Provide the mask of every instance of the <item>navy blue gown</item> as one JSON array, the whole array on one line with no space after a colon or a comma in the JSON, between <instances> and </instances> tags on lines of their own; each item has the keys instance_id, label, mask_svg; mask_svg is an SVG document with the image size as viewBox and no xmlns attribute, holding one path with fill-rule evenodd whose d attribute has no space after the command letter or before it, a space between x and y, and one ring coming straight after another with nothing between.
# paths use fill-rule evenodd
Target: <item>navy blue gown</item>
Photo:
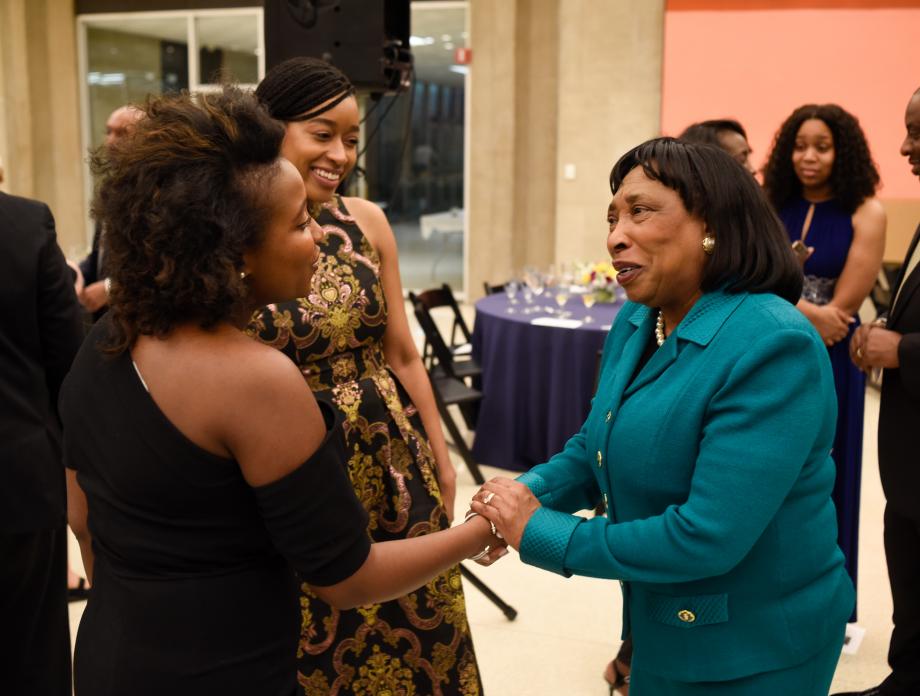
<instances>
[{"instance_id":1,"label":"navy blue gown","mask_svg":"<svg viewBox=\"0 0 920 696\"><path fill-rule=\"evenodd\" d=\"M845 556L847 570L856 588L857 584L858 539L865 377L850 360L848 349L850 339L859 323L858 315L845 338L828 349L833 370L838 404L837 426L832 453L837 472L833 493L838 525L838 543ZM837 280L842 273L853 238L852 217L833 200L815 203L813 218L805 242L815 250L804 266L805 280L802 298L818 305L827 304L832 298ZM792 241L799 239L810 203L802 198L785 206L779 214ZM852 620L856 618L855 608Z\"/></svg>"}]
</instances>

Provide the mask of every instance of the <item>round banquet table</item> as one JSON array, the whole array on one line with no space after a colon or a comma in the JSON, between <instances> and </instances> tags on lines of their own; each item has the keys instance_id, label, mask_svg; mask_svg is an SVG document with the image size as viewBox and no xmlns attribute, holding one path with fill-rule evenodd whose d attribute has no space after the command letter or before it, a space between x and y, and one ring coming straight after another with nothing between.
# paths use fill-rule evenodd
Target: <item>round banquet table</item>
<instances>
[{"instance_id":1,"label":"round banquet table","mask_svg":"<svg viewBox=\"0 0 920 696\"><path fill-rule=\"evenodd\" d=\"M473 355L482 367L481 388L483 395L475 432L473 455L478 463L521 471L543 462L562 449L566 441L580 429L589 411L593 393L599 355L610 327L622 303L600 304L585 308L580 297L573 295L564 307L568 321L578 326L562 326L558 316L559 309L552 298L540 296L530 306L520 299L513 306L502 292L487 296L475 304L476 314L472 339Z\"/></svg>"}]
</instances>

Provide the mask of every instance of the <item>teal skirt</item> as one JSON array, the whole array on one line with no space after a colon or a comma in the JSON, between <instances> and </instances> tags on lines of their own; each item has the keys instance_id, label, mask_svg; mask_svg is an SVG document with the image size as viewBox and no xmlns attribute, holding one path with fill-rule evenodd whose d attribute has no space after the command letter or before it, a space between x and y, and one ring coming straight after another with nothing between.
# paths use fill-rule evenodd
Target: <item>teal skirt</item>
<instances>
[{"instance_id":1,"label":"teal skirt","mask_svg":"<svg viewBox=\"0 0 920 696\"><path fill-rule=\"evenodd\" d=\"M717 682L680 682L660 677L650 673L634 669L631 674L630 696L771 696L775 694L794 694L798 696L827 696L841 652L843 640L843 635L834 641L807 661L788 668L751 675L736 680Z\"/></svg>"}]
</instances>

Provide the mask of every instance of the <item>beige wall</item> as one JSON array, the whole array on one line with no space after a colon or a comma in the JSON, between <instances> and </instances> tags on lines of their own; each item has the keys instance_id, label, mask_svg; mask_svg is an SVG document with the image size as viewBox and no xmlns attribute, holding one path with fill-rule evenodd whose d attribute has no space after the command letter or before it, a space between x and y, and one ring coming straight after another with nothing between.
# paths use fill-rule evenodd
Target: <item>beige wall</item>
<instances>
[{"instance_id":1,"label":"beige wall","mask_svg":"<svg viewBox=\"0 0 920 696\"><path fill-rule=\"evenodd\" d=\"M606 258L606 210L610 201L609 172L616 160L630 148L660 134L664 0L644 0L640 3L623 0L600 2L592 0L562 0L560 30L559 123L557 173L561 176L565 166L575 164L575 180L560 180L556 206L556 232L555 257L556 261L601 260Z\"/></svg>"},{"instance_id":2,"label":"beige wall","mask_svg":"<svg viewBox=\"0 0 920 696\"><path fill-rule=\"evenodd\" d=\"M481 295L483 282L502 283L527 264L544 266L554 262L605 259L605 211L609 198L608 173L615 160L630 147L659 133L664 0L645 0L641 3L624 0L506 0L470 0L471 45L473 52L471 91L469 224L467 290L472 299ZM574 165L575 179L563 179L564 165Z\"/></svg>"},{"instance_id":3,"label":"beige wall","mask_svg":"<svg viewBox=\"0 0 920 696\"><path fill-rule=\"evenodd\" d=\"M77 80L77 62L73 0L3 0L0 4L0 154L6 168L5 192L39 199L47 203L55 214L60 244L65 253L74 255L85 245L84 199L80 144L80 122Z\"/></svg>"},{"instance_id":4,"label":"beige wall","mask_svg":"<svg viewBox=\"0 0 920 696\"><path fill-rule=\"evenodd\" d=\"M514 188L515 156L515 101L516 69L514 42L518 12L516 0L470 0L470 45L473 49L474 62L470 77L469 184L466 289L468 297L479 297L483 281L503 281L512 266L512 247L515 218Z\"/></svg>"},{"instance_id":5,"label":"beige wall","mask_svg":"<svg viewBox=\"0 0 920 696\"><path fill-rule=\"evenodd\" d=\"M883 199L882 202L887 214L887 224L886 241L884 257L885 261L899 262L903 261L914 233L920 223L920 201L913 199ZM905 161L901 164L906 166Z\"/></svg>"}]
</instances>

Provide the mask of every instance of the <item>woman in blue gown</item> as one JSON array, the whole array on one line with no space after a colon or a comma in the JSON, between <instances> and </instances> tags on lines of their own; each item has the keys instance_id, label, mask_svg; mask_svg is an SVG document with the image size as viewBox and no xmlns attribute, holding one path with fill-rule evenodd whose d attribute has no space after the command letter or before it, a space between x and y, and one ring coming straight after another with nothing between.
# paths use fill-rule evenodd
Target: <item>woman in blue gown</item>
<instances>
[{"instance_id":1,"label":"woman in blue gown","mask_svg":"<svg viewBox=\"0 0 920 696\"><path fill-rule=\"evenodd\" d=\"M815 327L828 347L838 401L837 427L832 452L837 471L833 494L838 524L838 542L846 558L846 566L855 586L857 581L859 510L865 378L848 357L849 338L859 323L857 312L872 288L881 265L885 237L886 217L880 202L873 196L880 180L863 133L856 118L835 104L801 106L788 117L778 132L764 173L764 185L785 226L791 242L803 261L805 279L802 297L796 305Z\"/></svg>"}]
</instances>

